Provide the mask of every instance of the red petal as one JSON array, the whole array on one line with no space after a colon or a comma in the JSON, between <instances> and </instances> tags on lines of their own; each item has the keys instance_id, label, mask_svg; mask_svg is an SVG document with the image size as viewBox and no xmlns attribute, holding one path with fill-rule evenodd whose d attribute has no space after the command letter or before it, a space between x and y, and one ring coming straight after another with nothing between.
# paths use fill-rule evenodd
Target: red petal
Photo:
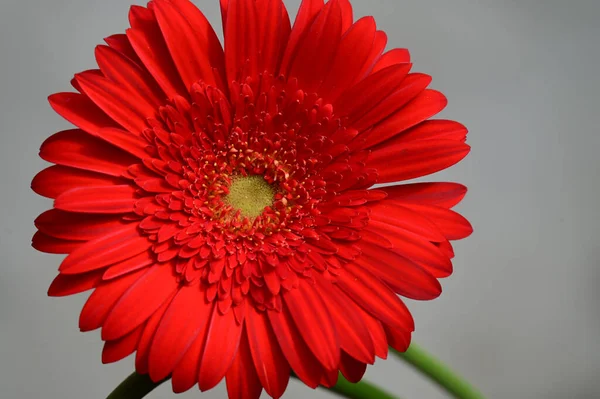
<instances>
[{"instance_id":1,"label":"red petal","mask_svg":"<svg viewBox=\"0 0 600 399\"><path fill-rule=\"evenodd\" d=\"M168 264L156 265L147 270L145 274L126 291L111 311L104 324L102 330L102 339L107 340L117 339L133 330L151 316L178 288L179 284L173 271L173 265Z\"/></svg>"},{"instance_id":2,"label":"red petal","mask_svg":"<svg viewBox=\"0 0 600 399\"><path fill-rule=\"evenodd\" d=\"M474 231L469 221L459 214L455 212L445 208L435 206L416 204L405 204L408 208L422 215L433 222L442 232L448 240L459 240L467 237Z\"/></svg>"},{"instance_id":3,"label":"red petal","mask_svg":"<svg viewBox=\"0 0 600 399\"><path fill-rule=\"evenodd\" d=\"M156 263L156 257L152 251L146 251L137 255L122 261L118 263L113 264L105 270L102 276L102 280L110 280L151 265Z\"/></svg>"},{"instance_id":4,"label":"red petal","mask_svg":"<svg viewBox=\"0 0 600 399\"><path fill-rule=\"evenodd\" d=\"M67 240L78 240L87 241L112 232L123 227L124 223L120 217L101 215L76 214L55 209L51 209L38 216L34 223L39 230L51 236Z\"/></svg>"},{"instance_id":5,"label":"red petal","mask_svg":"<svg viewBox=\"0 0 600 399\"><path fill-rule=\"evenodd\" d=\"M390 200L376 202L369 206L371 220L373 220L385 225L383 229L393 234L398 229L404 230L420 236L430 241L439 242L444 241L445 237L437 226L426 218L422 216L417 212L411 210L398 201Z\"/></svg>"},{"instance_id":6,"label":"red petal","mask_svg":"<svg viewBox=\"0 0 600 399\"><path fill-rule=\"evenodd\" d=\"M192 388L198 382L198 373L199 365L204 347L208 326L208 322L202 331L200 331L193 342L185 353L180 362L176 365L172 375L172 385L174 393L182 393Z\"/></svg>"},{"instance_id":7,"label":"red petal","mask_svg":"<svg viewBox=\"0 0 600 399\"><path fill-rule=\"evenodd\" d=\"M399 294L412 299L421 300L430 300L438 297L441 293L441 287L437 279L415 263L403 256L375 245L371 245L361 242L361 247L363 254L355 260L356 264L369 271L389 285L393 290Z\"/></svg>"},{"instance_id":8,"label":"red petal","mask_svg":"<svg viewBox=\"0 0 600 399\"><path fill-rule=\"evenodd\" d=\"M437 206L447 208L451 208L457 204L463 199L467 192L467 188L463 185L455 183L413 183L381 188L378 189L384 191L388 194L388 199L394 201L400 201L403 203L412 203Z\"/></svg>"},{"instance_id":9,"label":"red petal","mask_svg":"<svg viewBox=\"0 0 600 399\"><path fill-rule=\"evenodd\" d=\"M80 93L82 93L89 101L89 97L85 94L81 85L78 81L77 79L77 75L75 75L71 80L70 82L73 87L74 88ZM92 75L102 79L105 78L104 74L98 69L90 69L82 72L83 73ZM111 125L119 126L115 121L109 118L111 121ZM99 109L93 101L92 102L92 103L94 107Z\"/></svg>"},{"instance_id":10,"label":"red petal","mask_svg":"<svg viewBox=\"0 0 600 399\"><path fill-rule=\"evenodd\" d=\"M52 163L105 174L113 176L122 176L126 171L129 166L139 161L134 157L98 139L93 137L81 130L76 129L72 130L62 131L51 136L42 144L40 151L40 157L45 160Z\"/></svg>"},{"instance_id":11,"label":"red petal","mask_svg":"<svg viewBox=\"0 0 600 399\"><path fill-rule=\"evenodd\" d=\"M367 248L374 245L381 250L384 248L394 249L392 250L413 261L426 264L433 268L444 270L451 269L452 265L450 260L443 254L439 250L433 243L426 239L408 231L401 229L389 229L389 225L374 220L370 220L367 233L363 234L363 240L360 241L359 246ZM391 243L391 245L385 245L384 241Z\"/></svg>"},{"instance_id":12,"label":"red petal","mask_svg":"<svg viewBox=\"0 0 600 399\"><path fill-rule=\"evenodd\" d=\"M344 33L350 28L354 21L353 14L353 10L349 0L340 0L339 3L341 8L342 22L342 33Z\"/></svg>"},{"instance_id":13,"label":"red petal","mask_svg":"<svg viewBox=\"0 0 600 399\"><path fill-rule=\"evenodd\" d=\"M226 26L227 12L228 8L229 0L220 0L220 6L222 19L222 23L223 31L224 31Z\"/></svg>"},{"instance_id":14,"label":"red petal","mask_svg":"<svg viewBox=\"0 0 600 399\"><path fill-rule=\"evenodd\" d=\"M233 81L240 82L245 82L247 77L257 78L258 71L258 59L257 55L259 42L257 20L256 4L254 1L238 0L229 0L225 30L225 56L228 84Z\"/></svg>"},{"instance_id":15,"label":"red petal","mask_svg":"<svg viewBox=\"0 0 600 399\"><path fill-rule=\"evenodd\" d=\"M338 0L332 0L325 5L316 18L305 38L298 47L296 57L290 67L289 78L298 78L299 86L306 92L311 93L317 90L326 77L329 71L341 39L342 27L341 8Z\"/></svg>"},{"instance_id":16,"label":"red petal","mask_svg":"<svg viewBox=\"0 0 600 399\"><path fill-rule=\"evenodd\" d=\"M166 99L165 95L148 72L140 67L121 53L107 46L96 46L95 54L98 65L103 74L110 80L129 92L129 96L146 100L156 107L163 105Z\"/></svg>"},{"instance_id":17,"label":"red petal","mask_svg":"<svg viewBox=\"0 0 600 399\"><path fill-rule=\"evenodd\" d=\"M341 289L347 293L355 302L384 323L388 325L406 329L414 330L414 322L410 313L404 304L389 287L371 273L362 268L352 264L347 264L339 275L337 282Z\"/></svg>"},{"instance_id":18,"label":"red petal","mask_svg":"<svg viewBox=\"0 0 600 399\"><path fill-rule=\"evenodd\" d=\"M392 140L374 149L367 161L367 167L377 169L379 175L377 183L385 183L411 179L428 175L447 168L459 162L469 153L470 148L467 144L450 140L428 140L397 144Z\"/></svg>"},{"instance_id":19,"label":"red petal","mask_svg":"<svg viewBox=\"0 0 600 399\"><path fill-rule=\"evenodd\" d=\"M108 314L122 295L133 284L143 275L144 271L139 271L125 276L119 279L101 283L94 291L88 299L81 312L79 320L79 327L81 331L90 331L101 327Z\"/></svg>"},{"instance_id":20,"label":"red petal","mask_svg":"<svg viewBox=\"0 0 600 399\"><path fill-rule=\"evenodd\" d=\"M102 363L106 364L115 362L121 360L134 352L137 346L145 326L141 325L133 331L123 337L116 340L109 341L105 343L102 353Z\"/></svg>"},{"instance_id":21,"label":"red petal","mask_svg":"<svg viewBox=\"0 0 600 399\"><path fill-rule=\"evenodd\" d=\"M136 223L130 223L92 240L79 247L64 259L59 269L63 274L77 274L99 269L103 268L109 265L122 261L146 251L152 244L147 237L141 236Z\"/></svg>"},{"instance_id":22,"label":"red petal","mask_svg":"<svg viewBox=\"0 0 600 399\"><path fill-rule=\"evenodd\" d=\"M116 128L103 128L97 137L129 153L138 158L143 159L148 157L149 155L146 149L150 144L142 138L127 131Z\"/></svg>"},{"instance_id":23,"label":"red petal","mask_svg":"<svg viewBox=\"0 0 600 399\"><path fill-rule=\"evenodd\" d=\"M324 367L329 370L336 369L339 363L340 350L340 346L337 333L331 317L316 287L312 286L307 281L302 279L297 289L293 289L283 294L284 300L297 327L308 346ZM316 329L314 326L320 326Z\"/></svg>"},{"instance_id":24,"label":"red petal","mask_svg":"<svg viewBox=\"0 0 600 399\"><path fill-rule=\"evenodd\" d=\"M244 329L240 341L238 352L231 366L227 372L226 379L228 399L257 399L260 397L262 390L261 382L256 372L253 361L248 342L246 329Z\"/></svg>"},{"instance_id":25,"label":"red petal","mask_svg":"<svg viewBox=\"0 0 600 399\"><path fill-rule=\"evenodd\" d=\"M378 71L386 68L392 65L407 63L410 63L410 55L407 49L396 48L386 52L379 59L375 65L373 69L372 73L376 73Z\"/></svg>"},{"instance_id":26,"label":"red petal","mask_svg":"<svg viewBox=\"0 0 600 399\"><path fill-rule=\"evenodd\" d=\"M156 331L163 316L176 293L175 290L170 297L152 314L144 324L145 326L139 342L135 361L136 371L140 374L149 374L149 368L148 361L151 348L151 344Z\"/></svg>"},{"instance_id":27,"label":"red petal","mask_svg":"<svg viewBox=\"0 0 600 399\"><path fill-rule=\"evenodd\" d=\"M339 95L353 83L362 69L372 49L376 29L375 20L371 17L364 17L357 21L342 38L339 45L328 74L324 80L319 92L328 102L332 102L338 99Z\"/></svg>"},{"instance_id":28,"label":"red petal","mask_svg":"<svg viewBox=\"0 0 600 399\"><path fill-rule=\"evenodd\" d=\"M335 289L330 282L322 278L316 278L319 288L336 328L342 349L361 362L372 364L374 363L374 348L368 331L366 328L360 315L356 313L356 305L351 299L340 291Z\"/></svg>"},{"instance_id":29,"label":"red petal","mask_svg":"<svg viewBox=\"0 0 600 399\"><path fill-rule=\"evenodd\" d=\"M435 243L437 247L438 247L440 251L451 259L455 256L453 248L450 242L446 240L446 241L438 243ZM448 276L443 276L446 277Z\"/></svg>"},{"instance_id":30,"label":"red petal","mask_svg":"<svg viewBox=\"0 0 600 399\"><path fill-rule=\"evenodd\" d=\"M384 100L400 86L410 69L411 64L390 67L366 78L366 79L350 89L345 91L333 105L337 114L341 116L348 116L354 120L365 114Z\"/></svg>"},{"instance_id":31,"label":"red petal","mask_svg":"<svg viewBox=\"0 0 600 399\"><path fill-rule=\"evenodd\" d=\"M182 287L173 299L163 317L152 341L149 358L149 373L152 380L159 381L165 378L170 374L200 333L207 329L213 307L211 303L207 303L205 292L196 284L195 284Z\"/></svg>"},{"instance_id":32,"label":"red petal","mask_svg":"<svg viewBox=\"0 0 600 399\"><path fill-rule=\"evenodd\" d=\"M116 127L120 126L107 115L89 98L85 95L77 93L71 93L65 92L51 95L48 99L51 106L56 112L68 121L85 131L92 134L99 132L99 130L105 127Z\"/></svg>"},{"instance_id":33,"label":"red petal","mask_svg":"<svg viewBox=\"0 0 600 399\"><path fill-rule=\"evenodd\" d=\"M207 24L204 31L196 31L181 12L173 4L163 0L153 2L155 15L170 53L185 86L188 90L195 83L201 80L207 84L221 88L218 84L210 61L212 51L220 51L220 44L206 35L206 29L213 29Z\"/></svg>"},{"instance_id":34,"label":"red petal","mask_svg":"<svg viewBox=\"0 0 600 399\"><path fill-rule=\"evenodd\" d=\"M282 396L288 384L290 373L290 367L286 360L282 351L277 342L277 338L269 324L270 324L265 312L258 312L253 306L248 312L246 317L247 335L254 365L259 378L266 392L272 397L276 399Z\"/></svg>"},{"instance_id":35,"label":"red petal","mask_svg":"<svg viewBox=\"0 0 600 399\"><path fill-rule=\"evenodd\" d=\"M468 131L466 127L458 122L447 120L427 120L404 132L399 136L397 142L406 142L420 140L428 140L437 139L452 140L465 142Z\"/></svg>"},{"instance_id":36,"label":"red petal","mask_svg":"<svg viewBox=\"0 0 600 399\"><path fill-rule=\"evenodd\" d=\"M114 34L104 39L105 42L113 49L117 51L142 68L143 65L125 34Z\"/></svg>"},{"instance_id":37,"label":"red petal","mask_svg":"<svg viewBox=\"0 0 600 399\"><path fill-rule=\"evenodd\" d=\"M398 329L394 329L386 325L385 329L388 341L390 346L396 350L400 352L405 352L410 345L411 339L411 332L406 330Z\"/></svg>"},{"instance_id":38,"label":"red petal","mask_svg":"<svg viewBox=\"0 0 600 399\"><path fill-rule=\"evenodd\" d=\"M128 91L107 79L95 74L84 72L76 75L77 80L85 94L89 96L95 104L114 120L126 129L135 134L141 134L146 127L147 129L146 119L155 116L157 110L155 106L145 99L139 96L132 97Z\"/></svg>"},{"instance_id":39,"label":"red petal","mask_svg":"<svg viewBox=\"0 0 600 399\"><path fill-rule=\"evenodd\" d=\"M323 369L320 363L315 357L304 341L287 308L283 307L281 311L268 311L269 319L280 346L291 367L300 380L313 389L317 387L319 384Z\"/></svg>"},{"instance_id":40,"label":"red petal","mask_svg":"<svg viewBox=\"0 0 600 399\"><path fill-rule=\"evenodd\" d=\"M418 95L425 90L431 81L431 77L427 75L418 73L413 73L406 76L402 83L396 90L380 103L366 114L358 119L351 119L350 124L359 131L364 131L384 120L391 115L401 109ZM365 132L356 138L367 141L362 145L366 148L371 147L383 141L388 138L374 135L369 132Z\"/></svg>"},{"instance_id":41,"label":"red petal","mask_svg":"<svg viewBox=\"0 0 600 399\"><path fill-rule=\"evenodd\" d=\"M380 321L378 320L372 315L359 306L356 306L357 314L359 314L363 320L363 321L369 332L374 346L375 355L380 358L385 359L387 358L388 350L388 345L386 335L383 327Z\"/></svg>"},{"instance_id":42,"label":"red petal","mask_svg":"<svg viewBox=\"0 0 600 399\"><path fill-rule=\"evenodd\" d=\"M366 141L366 146L371 147L382 142L382 147L388 147L391 145L386 140L397 135L435 115L445 108L447 104L447 100L445 96L439 92L427 89L423 91L416 97L392 115L376 126L365 135ZM415 81L414 86L408 85L407 88L408 95L416 95L415 91L420 91L430 78L426 77L424 82ZM394 144L398 145L401 141L395 141ZM425 76L427 75L416 75L419 76Z\"/></svg>"},{"instance_id":43,"label":"red petal","mask_svg":"<svg viewBox=\"0 0 600 399\"><path fill-rule=\"evenodd\" d=\"M354 383L359 382L362 378L366 370L367 365L355 359L343 351L341 355L340 370L342 374L349 382Z\"/></svg>"},{"instance_id":44,"label":"red petal","mask_svg":"<svg viewBox=\"0 0 600 399\"><path fill-rule=\"evenodd\" d=\"M376 74L372 71L375 64L380 57L386 47L388 38L386 33L382 31L376 31L371 51L361 71L358 75L356 80L355 80L354 84L360 82L371 74Z\"/></svg>"},{"instance_id":45,"label":"red petal","mask_svg":"<svg viewBox=\"0 0 600 399\"><path fill-rule=\"evenodd\" d=\"M67 254L73 251L84 243L83 241L69 241L52 237L39 231L34 234L32 241L32 247L39 251L47 253L58 254Z\"/></svg>"},{"instance_id":46,"label":"red petal","mask_svg":"<svg viewBox=\"0 0 600 399\"><path fill-rule=\"evenodd\" d=\"M132 212L137 201L135 194L135 189L128 185L120 185L118 186L92 187L77 188L67 191L55 199L54 206L58 209L72 212L105 214L119 214Z\"/></svg>"},{"instance_id":47,"label":"red petal","mask_svg":"<svg viewBox=\"0 0 600 399\"><path fill-rule=\"evenodd\" d=\"M50 198L55 199L63 193L77 187L104 186L125 184L126 180L120 178L59 165L53 165L37 174L34 178L31 184L32 189L38 194Z\"/></svg>"},{"instance_id":48,"label":"red petal","mask_svg":"<svg viewBox=\"0 0 600 399\"><path fill-rule=\"evenodd\" d=\"M136 52L148 70L166 94L168 98L173 98L179 95L186 97L188 92L180 77L174 64L157 22L154 17L153 13L146 9L138 6L132 6L129 18L133 28L126 31L127 36Z\"/></svg>"},{"instance_id":49,"label":"red petal","mask_svg":"<svg viewBox=\"0 0 600 399\"><path fill-rule=\"evenodd\" d=\"M54 297L59 297L71 295L86 291L96 287L102 281L102 273L97 271L88 273L76 275L68 275L60 274L54 279L49 288L48 295Z\"/></svg>"},{"instance_id":50,"label":"red petal","mask_svg":"<svg viewBox=\"0 0 600 399\"><path fill-rule=\"evenodd\" d=\"M219 81L224 81L225 75L225 67L224 52L218 37L211 24L201 11L190 0L170 0L179 10L188 21L197 34L202 36L208 53L208 57L212 68Z\"/></svg>"},{"instance_id":51,"label":"red petal","mask_svg":"<svg viewBox=\"0 0 600 399\"><path fill-rule=\"evenodd\" d=\"M210 324L204 352L201 360L198 379L200 390L205 391L212 388L218 384L226 374L234 359L238 350L243 323L237 323L233 310L223 314L218 311L218 307L215 307Z\"/></svg>"},{"instance_id":52,"label":"red petal","mask_svg":"<svg viewBox=\"0 0 600 399\"><path fill-rule=\"evenodd\" d=\"M258 71L262 73L266 71L271 74L275 75L279 68L290 33L291 29L290 22L283 4L282 0L256 0L256 7L258 26L259 31L258 36L258 43L261 43L261 53L258 62Z\"/></svg>"},{"instance_id":53,"label":"red petal","mask_svg":"<svg viewBox=\"0 0 600 399\"><path fill-rule=\"evenodd\" d=\"M328 370L324 373L320 382L320 384L327 388L331 388L335 386L337 383L339 376L339 372L336 368L336 370Z\"/></svg>"},{"instance_id":54,"label":"red petal","mask_svg":"<svg viewBox=\"0 0 600 399\"><path fill-rule=\"evenodd\" d=\"M289 67L296 57L299 46L305 38L315 18L324 6L324 0L302 0L301 4L299 9L292 29L289 38L282 62L280 73L288 77Z\"/></svg>"}]
</instances>

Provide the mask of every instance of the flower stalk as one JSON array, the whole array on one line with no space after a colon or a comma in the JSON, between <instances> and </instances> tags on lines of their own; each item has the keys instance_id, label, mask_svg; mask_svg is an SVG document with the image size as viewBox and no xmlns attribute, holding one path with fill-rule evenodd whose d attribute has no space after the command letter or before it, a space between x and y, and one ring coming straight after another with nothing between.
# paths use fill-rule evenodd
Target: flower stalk
<instances>
[{"instance_id":1,"label":"flower stalk","mask_svg":"<svg viewBox=\"0 0 600 399\"><path fill-rule=\"evenodd\" d=\"M337 385L328 390L339 396L351 399L400 399L400 398L389 393L363 379L363 380L357 383L352 383L348 381L340 374Z\"/></svg>"},{"instance_id":2,"label":"flower stalk","mask_svg":"<svg viewBox=\"0 0 600 399\"><path fill-rule=\"evenodd\" d=\"M485 396L448 366L441 361L430 354L419 346L413 343L406 352L402 353L390 348L390 351L396 355L401 359L412 366L420 372L436 383L448 393L454 397L460 399L485 399Z\"/></svg>"},{"instance_id":3,"label":"flower stalk","mask_svg":"<svg viewBox=\"0 0 600 399\"><path fill-rule=\"evenodd\" d=\"M364 380L354 384L349 382L340 374L337 384L329 390L339 396L351 399L399 399L398 397L386 392L382 389ZM148 375L141 375L134 372L121 383L106 399L141 399L168 379L156 383L151 380Z\"/></svg>"},{"instance_id":4,"label":"flower stalk","mask_svg":"<svg viewBox=\"0 0 600 399\"><path fill-rule=\"evenodd\" d=\"M411 344L408 350L402 353L390 348L391 352L436 383L449 394L458 399L485 399L484 395L449 367L416 344ZM339 396L351 399L400 399L365 380L355 384L348 381L340 374L338 382L334 387L329 389L333 393ZM106 399L141 399L168 379L156 383L151 380L148 375L141 375L134 372L128 377L109 395Z\"/></svg>"},{"instance_id":5,"label":"flower stalk","mask_svg":"<svg viewBox=\"0 0 600 399\"><path fill-rule=\"evenodd\" d=\"M143 398L166 380L163 380L157 383L153 382L148 375L143 375L133 372L110 393L107 399L139 399Z\"/></svg>"}]
</instances>

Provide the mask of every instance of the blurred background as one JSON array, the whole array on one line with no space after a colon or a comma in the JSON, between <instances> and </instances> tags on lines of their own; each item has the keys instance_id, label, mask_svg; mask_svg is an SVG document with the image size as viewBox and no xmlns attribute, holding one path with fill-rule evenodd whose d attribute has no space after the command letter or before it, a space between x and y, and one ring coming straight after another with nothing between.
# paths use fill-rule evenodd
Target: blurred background
<instances>
[{"instance_id":1,"label":"blurred background","mask_svg":"<svg viewBox=\"0 0 600 399\"><path fill-rule=\"evenodd\" d=\"M426 180L464 182L471 191L458 209L472 221L476 232L468 239L456 244L455 274L443 282L444 294L432 303L408 303L418 324L414 339L464 375L491 398L531 399L600 398L600 290L599 247L600 107L598 68L600 61L600 2L596 0L354 0L355 16L374 15L380 28L389 33L389 47L409 47L416 70L433 75L432 87L445 93L451 102L441 116L461 121L470 129L471 156L457 166ZM133 357L112 365L100 364L101 343L98 332L82 334L77 329L78 314L88 294L58 300L45 295L61 258L35 252L30 246L34 218L52 204L29 190L30 179L46 165L36 154L44 138L70 125L52 112L45 98L51 93L70 90L69 81L74 73L94 67L93 49L105 37L125 30L130 0L1 0L0 5L0 305L0 397L60 399L103 398L133 369ZM367 371L366 377L405 398L434 399L447 397L441 391L396 359L378 363ZM329 398L331 393L310 390L292 381L286 398ZM214 24L221 26L217 0L195 0ZM180 398L224 398L224 386L205 394L193 389ZM148 398L171 398L170 388L166 383ZM300 0L288 0L288 8L294 16Z\"/></svg>"}]
</instances>

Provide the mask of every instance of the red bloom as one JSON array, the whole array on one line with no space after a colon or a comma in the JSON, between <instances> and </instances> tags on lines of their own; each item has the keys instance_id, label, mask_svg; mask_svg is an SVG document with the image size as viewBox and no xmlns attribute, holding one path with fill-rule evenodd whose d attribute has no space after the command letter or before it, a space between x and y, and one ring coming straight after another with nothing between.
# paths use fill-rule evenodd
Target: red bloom
<instances>
[{"instance_id":1,"label":"red bloom","mask_svg":"<svg viewBox=\"0 0 600 399\"><path fill-rule=\"evenodd\" d=\"M108 45L95 48L99 69L78 73L72 83L77 92L51 95L50 102L55 111L78 128L53 134L41 147L40 157L55 164L36 176L31 186L37 193L55 199L54 207L37 218L33 247L45 252L67 254L48 293L58 297L95 289L81 312L80 329L86 331L102 328L103 362L114 362L137 350L136 369L157 381L171 375L174 392L186 391L198 382L201 390L210 389L225 377L230 398L257 398L263 388L274 398L282 396L292 370L307 386L334 385L340 370L350 381L358 381L376 356L386 358L388 345L405 351L414 327L412 317L398 295L420 300L434 299L442 292L437 279L451 275L453 251L449 241L467 237L472 229L465 219L450 209L463 198L466 188L454 183L422 183L372 189L374 184L406 180L430 174L455 164L467 154L466 129L455 121L427 120L447 105L443 94L429 89L430 76L410 72L409 53L402 48L384 52L387 40L370 16L354 22L349 0L304 0L292 29L282 0L222 0L225 51L205 17L189 0L155 0L147 8L132 6L129 30L105 39Z\"/></svg>"}]
</instances>

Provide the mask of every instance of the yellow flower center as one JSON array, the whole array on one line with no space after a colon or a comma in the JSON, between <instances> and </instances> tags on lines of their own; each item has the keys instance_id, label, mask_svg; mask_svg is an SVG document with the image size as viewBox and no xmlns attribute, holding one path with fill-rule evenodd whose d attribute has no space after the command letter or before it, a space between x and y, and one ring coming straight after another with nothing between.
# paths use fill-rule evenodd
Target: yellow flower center
<instances>
[{"instance_id":1,"label":"yellow flower center","mask_svg":"<svg viewBox=\"0 0 600 399\"><path fill-rule=\"evenodd\" d=\"M259 216L266 207L273 204L275 192L273 186L266 182L262 176L254 175L249 176L238 176L233 179L229 189L229 193L225 196L224 200L234 208L240 211L241 215L248 218L253 219Z\"/></svg>"}]
</instances>

